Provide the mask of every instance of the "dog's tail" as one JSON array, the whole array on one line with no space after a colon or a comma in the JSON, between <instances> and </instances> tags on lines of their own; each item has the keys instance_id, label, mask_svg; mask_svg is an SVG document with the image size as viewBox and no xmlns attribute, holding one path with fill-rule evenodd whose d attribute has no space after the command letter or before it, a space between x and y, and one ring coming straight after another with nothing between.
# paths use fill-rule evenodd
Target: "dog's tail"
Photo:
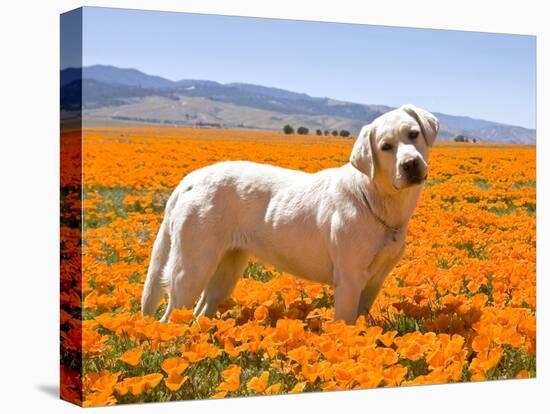
<instances>
[{"instance_id":1,"label":"dog's tail","mask_svg":"<svg viewBox=\"0 0 550 414\"><path fill-rule=\"evenodd\" d=\"M170 249L170 237L168 229L168 225L166 216L161 225L153 247L147 275L142 295L142 314L145 316L153 316L158 307L167 287L167 282L163 280L163 271L167 261Z\"/></svg>"}]
</instances>

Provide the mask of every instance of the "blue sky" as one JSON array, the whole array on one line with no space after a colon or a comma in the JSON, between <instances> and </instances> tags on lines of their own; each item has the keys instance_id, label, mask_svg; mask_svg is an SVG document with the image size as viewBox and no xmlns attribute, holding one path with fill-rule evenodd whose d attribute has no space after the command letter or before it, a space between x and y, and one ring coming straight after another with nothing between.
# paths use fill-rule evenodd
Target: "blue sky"
<instances>
[{"instance_id":1,"label":"blue sky","mask_svg":"<svg viewBox=\"0 0 550 414\"><path fill-rule=\"evenodd\" d=\"M243 82L278 87L315 96L329 97L354 102L395 106L411 103L432 111L468 116L534 128L536 112L535 37L484 33L297 21L99 8L86 8L84 12L84 65L105 64L136 69L173 80L188 79L206 79L224 83Z\"/></svg>"}]
</instances>

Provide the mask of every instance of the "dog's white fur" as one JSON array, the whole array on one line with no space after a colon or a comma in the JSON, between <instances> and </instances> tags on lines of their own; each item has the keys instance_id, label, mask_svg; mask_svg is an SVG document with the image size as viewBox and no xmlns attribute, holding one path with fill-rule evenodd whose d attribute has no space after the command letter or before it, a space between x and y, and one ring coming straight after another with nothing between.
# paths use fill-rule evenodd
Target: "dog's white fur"
<instances>
[{"instance_id":1,"label":"dog's white fur","mask_svg":"<svg viewBox=\"0 0 550 414\"><path fill-rule=\"evenodd\" d=\"M186 175L167 201L164 219L154 245L142 298L143 315L154 314L164 294L169 294L168 306L162 320L166 321L174 308L191 308L200 295L194 314L213 316L219 303L229 297L251 254L276 267L300 277L333 285L335 294L335 318L353 324L357 316L368 312L386 276L404 252L407 223L413 212L421 191L421 182L409 184L403 166L408 160L416 159L419 173L425 180L429 151L438 133L439 123L433 115L409 104L381 116L362 129L354 145L349 163L339 168L331 168L313 174L244 161L223 162L202 168ZM409 131L417 131L420 135L415 139L411 138Z\"/></svg>"}]
</instances>

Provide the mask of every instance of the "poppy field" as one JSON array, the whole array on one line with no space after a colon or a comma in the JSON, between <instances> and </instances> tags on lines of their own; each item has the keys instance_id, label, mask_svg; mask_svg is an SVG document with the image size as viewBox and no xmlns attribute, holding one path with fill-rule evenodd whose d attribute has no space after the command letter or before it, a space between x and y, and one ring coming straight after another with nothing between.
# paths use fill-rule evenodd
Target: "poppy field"
<instances>
[{"instance_id":1,"label":"poppy field","mask_svg":"<svg viewBox=\"0 0 550 414\"><path fill-rule=\"evenodd\" d=\"M81 149L77 132L65 131L62 137L64 159L75 164L61 180L61 394L64 399L87 406L95 406L153 401L162 401L448 383L534 377L536 373L536 155L534 146L451 143L437 142L431 154L429 178L408 228L406 253L387 278L368 316L361 316L353 326L333 321L333 292L330 286L302 280L252 259L229 299L218 307L216 318L193 317L191 309L174 310L169 323L157 322L166 307L165 300L155 319L140 315L141 295L154 240L163 217L165 201L182 178L195 169L224 160L248 160L311 172L346 164L354 139L335 137L285 135L277 132L165 127L131 127L83 129Z\"/></svg>"}]
</instances>

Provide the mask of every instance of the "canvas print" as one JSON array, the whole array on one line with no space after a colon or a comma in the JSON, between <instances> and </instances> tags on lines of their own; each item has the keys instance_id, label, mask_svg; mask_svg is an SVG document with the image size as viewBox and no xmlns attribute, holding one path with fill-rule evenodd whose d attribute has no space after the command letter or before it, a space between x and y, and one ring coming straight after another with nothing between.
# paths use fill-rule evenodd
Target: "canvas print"
<instances>
[{"instance_id":1,"label":"canvas print","mask_svg":"<svg viewBox=\"0 0 550 414\"><path fill-rule=\"evenodd\" d=\"M526 378L536 377L536 167L535 36L85 7L61 15L60 115L61 121L60 222L61 226L60 359L60 398L84 406L284 394Z\"/></svg>"}]
</instances>

